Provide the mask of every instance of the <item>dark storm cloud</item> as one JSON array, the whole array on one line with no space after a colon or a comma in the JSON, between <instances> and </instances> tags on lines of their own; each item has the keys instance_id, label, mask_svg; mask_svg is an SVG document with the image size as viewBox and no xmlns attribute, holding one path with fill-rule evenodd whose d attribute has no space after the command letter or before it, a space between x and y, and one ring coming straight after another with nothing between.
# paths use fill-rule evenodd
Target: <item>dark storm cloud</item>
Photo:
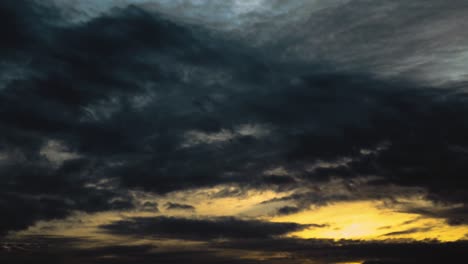
<instances>
[{"instance_id":1,"label":"dark storm cloud","mask_svg":"<svg viewBox=\"0 0 468 264\"><path fill-rule=\"evenodd\" d=\"M204 220L200 219L177 218L171 217L141 217L120 221L102 226L101 229L113 234L141 236L147 236L165 238L172 238L194 240L206 240L224 238L265 238L283 235L294 231L298 231L310 227L307 225L301 225L293 223L275 223L250 220L241 220L233 218L224 217Z\"/></svg>"},{"instance_id":2,"label":"dark storm cloud","mask_svg":"<svg viewBox=\"0 0 468 264\"><path fill-rule=\"evenodd\" d=\"M37 159L23 160L11 160L1 166L2 184L0 186L0 208L3 216L0 221L0 234L4 235L5 231L23 229L38 220L63 218L76 209L89 212L97 212L103 210L127 209L133 207L130 197L112 189L101 190L91 187L85 187L86 184L93 181L87 173L96 170L97 164L87 159L76 159L67 161L58 167L43 159L37 157Z\"/></svg>"},{"instance_id":3,"label":"dark storm cloud","mask_svg":"<svg viewBox=\"0 0 468 264\"><path fill-rule=\"evenodd\" d=\"M1 6L0 15L2 22L0 26L2 32L1 55L7 58L14 57L27 49L32 48L39 43L38 40L41 34L47 34L47 31L42 31L46 26L49 19L53 20L58 14L42 6L35 3L29 3L26 1L4 1Z\"/></svg>"},{"instance_id":4,"label":"dark storm cloud","mask_svg":"<svg viewBox=\"0 0 468 264\"><path fill-rule=\"evenodd\" d=\"M5 56L5 65L20 65L24 73L4 81L0 93L0 141L2 181L1 209L7 217L2 218L1 232L24 228L38 220L64 217L73 210L95 211L128 208L133 205L123 190L103 189L96 185L99 181L113 175L112 164L150 157L159 158L152 150L155 146L160 153L173 149L177 143L169 130L173 125L176 131L179 121L166 118L164 111L170 111L174 102L148 112L139 111L139 97L134 99L134 107L130 106L129 97L146 91L138 81L144 80L170 97L172 92L179 93L181 88L162 87L162 83L168 86L178 86L177 69L161 70L165 63L162 54L174 54L169 59L196 63L207 55L219 58L223 54L207 46L197 47L197 41L188 30L167 21L154 18L135 8L126 9L83 25L59 26L58 13L54 9L31 2L17 1L2 3L3 22L8 38L2 43L15 51L11 57ZM46 159L41 152L49 140L60 140L70 151L77 152L82 158L71 160L57 166ZM153 50L159 54L154 63L141 59ZM186 52L179 53L178 48L192 43ZM209 59L204 61L208 64L217 64ZM171 189L181 188L170 183ZM101 154L107 154L109 159L103 158ZM190 103L193 99L189 96L186 101ZM167 158L161 164L171 160Z\"/></svg>"},{"instance_id":5,"label":"dark storm cloud","mask_svg":"<svg viewBox=\"0 0 468 264\"><path fill-rule=\"evenodd\" d=\"M71 24L62 19L59 10L34 1L7 1L1 4L1 26L5 34L1 52L6 54L1 65L4 76L0 80L0 169L2 173L0 207L8 216L1 224L1 231L22 229L38 220L63 217L73 210L96 211L128 208L134 205L126 193L129 189L139 189L163 194L172 191L236 182L243 187L285 189L326 182L333 177L349 179L364 176L380 176L381 180L370 183L377 187L393 184L429 189L429 199L445 202L466 203L468 183L463 173L468 170L468 141L467 100L464 83L438 87L429 87L402 79L382 79L362 71L337 72L337 65L281 60L268 50L259 50L193 25L177 22L134 6L114 10L84 23ZM58 165L47 159L41 152L50 140L59 140L70 151L79 155ZM374 193L365 197L357 195L350 197L293 196L301 209L310 202L323 203L333 200L376 198ZM318 160L331 162L344 157L352 158L348 164L309 171L304 168ZM292 175L263 175L274 164L286 168ZM464 221L466 212L439 213L453 223ZM363 155L362 149L373 149L386 142L386 147L377 152ZM244 132L249 127L265 127L261 133L255 129ZM102 189L102 181L112 183L111 187Z\"/></svg>"}]
</instances>

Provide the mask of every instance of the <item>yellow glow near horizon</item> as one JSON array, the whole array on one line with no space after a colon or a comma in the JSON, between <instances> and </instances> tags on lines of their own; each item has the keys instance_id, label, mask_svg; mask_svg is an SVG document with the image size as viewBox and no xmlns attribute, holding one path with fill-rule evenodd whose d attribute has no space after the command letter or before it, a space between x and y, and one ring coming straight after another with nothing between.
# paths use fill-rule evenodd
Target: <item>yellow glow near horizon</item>
<instances>
[{"instance_id":1,"label":"yellow glow near horizon","mask_svg":"<svg viewBox=\"0 0 468 264\"><path fill-rule=\"evenodd\" d=\"M289 194L288 192L283 193L279 193L269 190L263 191L249 190L243 195L231 197L219 197L215 195L225 188L230 188L226 186L221 187L205 188L195 190L174 192L163 196L154 196L150 195L140 198L142 202L147 201L157 202L159 205L159 210L149 211L131 210L117 211L111 211L95 213L87 213L77 212L64 219L60 219L44 221L40 221L26 229L15 233L14 236L42 235L72 237L84 237L96 241L96 244L88 243L80 246L87 247L93 247L100 244L112 245L119 244L139 244L148 242L148 238L130 239L126 236L110 234L106 233L99 229L99 226L110 224L114 222L134 217L153 217L162 216L171 217L194 218L229 217L255 217L276 211L274 206L285 205L280 203L266 204L262 204L262 202L268 200L285 196ZM194 206L196 210L169 210L164 206L168 202L187 204ZM161 242L162 241L158 241L158 246Z\"/></svg>"},{"instance_id":2,"label":"yellow glow near horizon","mask_svg":"<svg viewBox=\"0 0 468 264\"><path fill-rule=\"evenodd\" d=\"M376 201L358 201L354 202L342 202L286 216L275 217L270 221L279 222L293 222L303 224L315 224L328 225L324 227L312 227L289 235L304 238L349 239L376 240L397 239L397 238L418 240L431 239L437 239L441 241L454 241L463 239L468 232L468 226L450 226L443 219L423 217L417 214L398 212L388 208L384 207L382 202ZM403 232L410 229L410 232L405 233Z\"/></svg>"},{"instance_id":3,"label":"yellow glow near horizon","mask_svg":"<svg viewBox=\"0 0 468 264\"><path fill-rule=\"evenodd\" d=\"M112 211L89 214L77 212L67 218L47 221L40 221L27 229L16 233L19 235L45 235L75 237L85 237L95 240L97 244L125 244L142 243L151 237L130 238L127 236L108 234L99 229L99 226L110 224L117 221L134 217L150 217L161 216L206 219L214 217L228 216L276 222L290 222L302 224L314 224L323 226L312 226L307 229L289 234L287 236L308 239L308 238L376 240L399 239L412 239L416 240L435 239L445 242L465 239L468 232L468 225L452 226L448 225L443 218L433 218L414 213L404 212L406 207L423 208L434 211L457 207L458 205L447 206L434 204L420 196L398 199L398 203L390 206L381 201L357 201L339 202L284 216L273 216L279 207L291 204L288 200L266 203L261 202L290 195L289 192L278 193L273 191L265 191L247 190L242 195L231 197L220 197L216 195L227 186L216 187L180 192L176 192L163 196L144 195L140 194L135 195L140 203L147 201L158 202L160 210L148 211L140 210ZM167 202L185 203L194 206L197 210L167 210L164 205Z\"/></svg>"}]
</instances>

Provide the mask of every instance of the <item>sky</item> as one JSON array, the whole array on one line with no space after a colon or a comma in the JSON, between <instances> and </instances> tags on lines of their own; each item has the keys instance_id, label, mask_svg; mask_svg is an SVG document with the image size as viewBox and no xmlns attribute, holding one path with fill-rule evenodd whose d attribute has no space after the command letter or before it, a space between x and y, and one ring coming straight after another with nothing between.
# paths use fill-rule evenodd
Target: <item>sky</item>
<instances>
[{"instance_id":1,"label":"sky","mask_svg":"<svg viewBox=\"0 0 468 264\"><path fill-rule=\"evenodd\" d=\"M468 1L418 0L409 1L331 0L5 0L0 2L0 263L87 263L98 264L151 263L395 264L464 262L468 250L468 40L466 36Z\"/></svg>"}]
</instances>

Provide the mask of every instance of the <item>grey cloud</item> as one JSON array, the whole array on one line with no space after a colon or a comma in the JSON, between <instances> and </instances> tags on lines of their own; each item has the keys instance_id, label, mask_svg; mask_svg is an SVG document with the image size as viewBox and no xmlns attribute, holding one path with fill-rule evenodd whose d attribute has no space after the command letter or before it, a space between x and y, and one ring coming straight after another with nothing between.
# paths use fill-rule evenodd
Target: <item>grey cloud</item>
<instances>
[{"instance_id":1,"label":"grey cloud","mask_svg":"<svg viewBox=\"0 0 468 264\"><path fill-rule=\"evenodd\" d=\"M462 37L465 24L464 15L468 9L465 1L452 1L448 2L434 1L394 1L385 3L362 0L355 0L336 7L327 9L320 13L313 13L308 20L287 33L284 40L290 44L288 53L293 56L306 57L312 60L330 60L340 63L342 68L364 69L378 75L387 77L404 76L405 78L421 80L432 83L440 83L467 80L462 68L466 63L466 40ZM301 27L308 30L300 30Z\"/></svg>"},{"instance_id":2,"label":"grey cloud","mask_svg":"<svg viewBox=\"0 0 468 264\"><path fill-rule=\"evenodd\" d=\"M292 56L313 61L331 61L344 69L365 70L381 76L401 76L437 83L466 80L464 69L467 63L466 40L462 37L465 24L464 15L468 8L463 0L444 2L435 0L427 1L413 1L371 2L363 0L306 1L302 0L280 1L199 1L195 3L191 1L142 0L132 1L101 1L97 3L90 1L82 1L74 3L58 0L52 1L77 21L90 20L115 9L135 5L149 12L168 15L186 23L199 25L210 28L216 28L227 34L265 48L277 50L286 50L284 57Z\"/></svg>"}]
</instances>

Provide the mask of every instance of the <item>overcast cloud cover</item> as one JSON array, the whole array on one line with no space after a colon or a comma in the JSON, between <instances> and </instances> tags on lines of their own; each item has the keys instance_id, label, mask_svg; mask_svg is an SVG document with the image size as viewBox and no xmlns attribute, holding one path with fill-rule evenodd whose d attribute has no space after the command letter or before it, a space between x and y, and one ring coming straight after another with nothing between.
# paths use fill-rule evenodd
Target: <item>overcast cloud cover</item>
<instances>
[{"instance_id":1,"label":"overcast cloud cover","mask_svg":"<svg viewBox=\"0 0 468 264\"><path fill-rule=\"evenodd\" d=\"M269 221L270 217L285 216L324 206L356 201L379 201L398 212L418 215L422 219L439 219L454 229L468 226L468 101L467 93L468 39L466 35L468 2L463 0L370 1L366 0L257 0L253 1L177 0L43 0L4 0L0 4L0 214L1 260L11 263L75 263L274 263L449 263L452 256L466 258L466 242L462 239L448 243L431 239L421 241L390 239L396 235L430 232L435 226L406 227L386 232L378 241L307 239L287 235L296 231L329 227L328 219L315 223ZM117 213L120 217L94 221L96 233L119 237L129 243L96 246L80 234L51 237L46 233L20 239L16 234L41 224L72 221L75 228L85 221L78 216L102 217ZM203 207L218 199L248 200L255 192L267 197L253 203L256 209L238 214L225 207L225 211L205 215ZM159 251L144 239L169 241ZM415 197L424 202L417 203L406 202Z\"/></svg>"}]
</instances>

